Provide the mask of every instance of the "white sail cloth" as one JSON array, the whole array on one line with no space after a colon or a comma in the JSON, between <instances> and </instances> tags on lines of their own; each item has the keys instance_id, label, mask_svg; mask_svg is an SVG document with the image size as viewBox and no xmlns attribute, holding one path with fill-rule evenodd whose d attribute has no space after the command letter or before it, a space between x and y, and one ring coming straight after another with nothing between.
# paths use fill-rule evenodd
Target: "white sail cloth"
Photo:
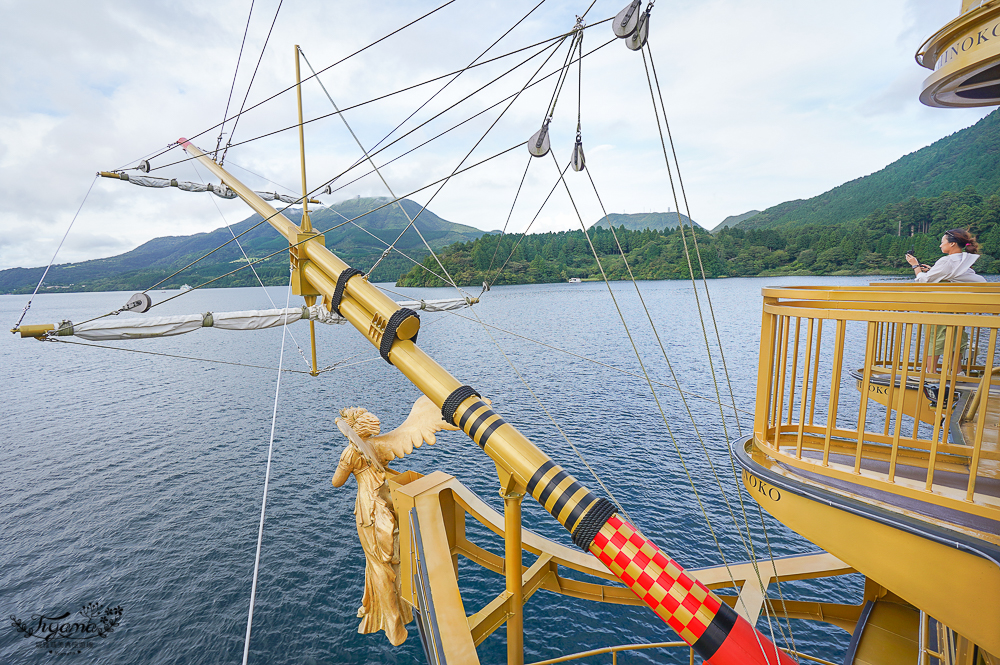
<instances>
[{"instance_id":1,"label":"white sail cloth","mask_svg":"<svg viewBox=\"0 0 1000 665\"><path fill-rule=\"evenodd\" d=\"M313 320L328 324L344 324L346 319L318 304L310 307L305 306L277 309L212 313L144 318L112 319L103 319L75 325L69 321L63 321L52 334L59 336L74 336L91 341L113 341L173 336L188 333L204 327L211 327L228 330L258 330L285 325L300 320ZM431 312L449 311L471 306L470 300L465 298L452 299L411 301L397 303L402 307Z\"/></svg>"},{"instance_id":2,"label":"white sail cloth","mask_svg":"<svg viewBox=\"0 0 1000 665\"><path fill-rule=\"evenodd\" d=\"M195 192L205 192L210 191L217 196L227 199L233 199L238 196L227 186L223 184L218 185L197 183L150 176L143 176L122 173L118 175L119 179L123 179L137 186L157 188L176 187L184 191ZM285 203L294 204L301 202L301 197L290 196L274 192L254 191L257 195L266 201L280 200Z\"/></svg>"}]
</instances>

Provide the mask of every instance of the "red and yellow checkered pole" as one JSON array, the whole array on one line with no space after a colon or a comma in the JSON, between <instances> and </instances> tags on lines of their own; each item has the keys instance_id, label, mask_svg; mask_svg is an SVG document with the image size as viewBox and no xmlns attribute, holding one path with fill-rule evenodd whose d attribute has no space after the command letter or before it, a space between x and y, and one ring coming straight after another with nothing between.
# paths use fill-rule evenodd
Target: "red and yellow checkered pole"
<instances>
[{"instance_id":1,"label":"red and yellow checkered pole","mask_svg":"<svg viewBox=\"0 0 1000 665\"><path fill-rule=\"evenodd\" d=\"M681 566L664 554L627 521L615 514L604 523L588 550L600 560L708 663L715 665L793 665L794 661L694 577L687 574Z\"/></svg>"}]
</instances>

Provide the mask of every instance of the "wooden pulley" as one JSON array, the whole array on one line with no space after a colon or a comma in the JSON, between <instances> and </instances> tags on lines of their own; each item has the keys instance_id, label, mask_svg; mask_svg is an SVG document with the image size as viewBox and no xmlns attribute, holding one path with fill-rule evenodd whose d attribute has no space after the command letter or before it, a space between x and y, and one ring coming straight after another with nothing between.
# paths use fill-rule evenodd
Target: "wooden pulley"
<instances>
[{"instance_id":1,"label":"wooden pulley","mask_svg":"<svg viewBox=\"0 0 1000 665\"><path fill-rule=\"evenodd\" d=\"M550 142L548 132L549 121L546 120L539 131L532 136L528 143L528 149L531 154L536 157L540 157L546 155L550 149Z\"/></svg>"},{"instance_id":2,"label":"wooden pulley","mask_svg":"<svg viewBox=\"0 0 1000 665\"><path fill-rule=\"evenodd\" d=\"M637 28L633 34L626 39L626 44L629 49L635 51L640 50L646 43L648 38L649 18L649 12L642 14L639 20Z\"/></svg>"},{"instance_id":3,"label":"wooden pulley","mask_svg":"<svg viewBox=\"0 0 1000 665\"><path fill-rule=\"evenodd\" d=\"M578 135L571 159L571 165L574 171L579 172L585 169L585 158L582 144L582 140Z\"/></svg>"},{"instance_id":4,"label":"wooden pulley","mask_svg":"<svg viewBox=\"0 0 1000 665\"><path fill-rule=\"evenodd\" d=\"M612 24L614 34L620 38L626 38L630 37L636 32L642 12L641 11L641 0L632 0L632 2L616 15Z\"/></svg>"}]
</instances>

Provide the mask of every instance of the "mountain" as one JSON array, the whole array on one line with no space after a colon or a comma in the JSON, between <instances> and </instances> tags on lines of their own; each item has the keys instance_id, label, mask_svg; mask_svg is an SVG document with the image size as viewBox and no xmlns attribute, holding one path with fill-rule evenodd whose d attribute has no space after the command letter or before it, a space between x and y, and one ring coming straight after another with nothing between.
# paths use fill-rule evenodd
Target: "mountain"
<instances>
[{"instance_id":1,"label":"mountain","mask_svg":"<svg viewBox=\"0 0 1000 665\"><path fill-rule=\"evenodd\" d=\"M194 285L222 276L246 263L235 241L217 249L233 237L228 228L224 227L208 233L153 239L131 251L117 256L78 263L53 266L46 277L43 289L70 291L142 290L168 277L158 288L176 288L185 283ZM351 265L367 270L379 258L388 243L393 243L409 222L397 205L390 205L350 223L345 222L388 203L387 198L356 198L310 212L313 228L324 232L326 245ZM234 234L248 233L238 239L244 251L253 260L275 253L273 257L254 266L264 283L270 285L288 283L288 242L266 223L248 231L263 220L256 214L232 226ZM453 243L473 240L484 234L479 229L447 221L425 209L418 219L420 231L431 247L436 250ZM14 268L0 271L0 293L19 293L33 290L45 268ZM394 281L414 264L394 252L384 259L372 276L372 281ZM419 262L430 254L411 226L396 243L396 247ZM213 286L249 286L257 283L251 270L243 270L214 282ZM404 198L400 203L412 218L421 210L420 204ZM301 220L301 210L288 209L282 213L297 225ZM169 276L216 248L212 254L173 277Z\"/></svg>"},{"instance_id":2,"label":"mountain","mask_svg":"<svg viewBox=\"0 0 1000 665\"><path fill-rule=\"evenodd\" d=\"M716 233L722 229L734 226L756 215L760 214L760 211L756 210L752 210L742 214L729 216L722 221L722 222L712 229L712 233Z\"/></svg>"},{"instance_id":3,"label":"mountain","mask_svg":"<svg viewBox=\"0 0 1000 665\"><path fill-rule=\"evenodd\" d=\"M885 206L902 202L912 197L935 197L947 191L960 191L970 185L982 194L989 194L1000 188L1000 111L995 111L974 125L937 141L929 146L904 156L876 173L848 182L815 197L781 203L739 223L736 228L756 229L813 224L830 224L860 219Z\"/></svg>"},{"instance_id":4,"label":"mountain","mask_svg":"<svg viewBox=\"0 0 1000 665\"><path fill-rule=\"evenodd\" d=\"M654 212L652 213L641 213L625 214L611 213L606 217L594 223L593 227L609 228L609 222L616 228L623 226L627 229L640 231L648 229L655 230L673 229L678 227L678 215L685 225L689 227L693 224L700 227L685 215L674 212L660 213Z\"/></svg>"}]
</instances>

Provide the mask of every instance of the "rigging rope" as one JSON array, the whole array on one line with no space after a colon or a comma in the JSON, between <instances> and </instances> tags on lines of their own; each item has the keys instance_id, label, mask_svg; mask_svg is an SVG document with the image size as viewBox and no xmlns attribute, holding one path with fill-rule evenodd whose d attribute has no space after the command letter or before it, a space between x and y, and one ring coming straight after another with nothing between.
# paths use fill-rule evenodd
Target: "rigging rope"
<instances>
[{"instance_id":1,"label":"rigging rope","mask_svg":"<svg viewBox=\"0 0 1000 665\"><path fill-rule=\"evenodd\" d=\"M342 63L397 34L457 1L458 0L447 0L443 4L376 40L333 63L320 71L322 73ZM248 112L268 102L285 93L295 89L297 84L288 87L255 104L241 113ZM197 138L220 126L219 123L189 137L192 141ZM171 144L171 146L152 156L150 160L162 155L174 148L177 144Z\"/></svg>"},{"instance_id":2,"label":"rigging rope","mask_svg":"<svg viewBox=\"0 0 1000 665\"><path fill-rule=\"evenodd\" d=\"M250 10L248 14L247 22L241 44L230 90L223 116L223 120L220 127L220 132L217 141L216 154L220 148L224 132L225 124L236 82L243 51L247 36L254 6L254 0L251 0Z\"/></svg>"},{"instance_id":3,"label":"rigging rope","mask_svg":"<svg viewBox=\"0 0 1000 665\"><path fill-rule=\"evenodd\" d=\"M270 434L267 456L267 460L262 500L256 551L252 580L252 584L246 633L243 656L243 665L247 665L258 577L267 499L272 457L278 402L281 380L281 370L283 362L285 331L288 326L283 326L282 336L279 357L279 371L277 376ZM288 306L292 290L291 275L290 276L286 299L286 309Z\"/></svg>"},{"instance_id":4,"label":"rigging rope","mask_svg":"<svg viewBox=\"0 0 1000 665\"><path fill-rule=\"evenodd\" d=\"M68 340L52 336L46 336L38 339L43 341L92 347L111 350L181 359L202 362L228 365L273 371L279 371L297 374L312 374L308 371L287 369L277 369L272 367L207 358L202 358L150 351ZM317 371L322 373L366 363L382 359L377 357L354 363L344 364L353 357L330 365Z\"/></svg>"},{"instance_id":5,"label":"rigging rope","mask_svg":"<svg viewBox=\"0 0 1000 665\"><path fill-rule=\"evenodd\" d=\"M219 165L222 166L225 160L226 155L231 144L231 140L234 134L239 121L242 116L249 94L251 88L256 76L279 13L284 0L280 0L264 43L257 63L247 88L245 96L239 112L236 116L226 147L218 161ZM222 133L220 129L220 141L221 143ZM218 147L214 155L218 155ZM234 85L235 83L235 73L234 75Z\"/></svg>"},{"instance_id":6,"label":"rigging rope","mask_svg":"<svg viewBox=\"0 0 1000 665\"><path fill-rule=\"evenodd\" d=\"M709 290L705 271L693 226L692 227L692 236L708 303L710 315L714 327L725 376L731 399L735 406L735 397L724 353L720 335ZM683 184L675 147L666 114L665 106L663 99L650 46L647 42L646 49L649 51L650 61L661 107L663 111L664 123L677 170L678 180L688 217L690 221L690 207L686 195L686 191ZM764 521L764 517L759 503L757 504L761 526L764 533L768 554L771 561L775 580L778 590L779 596L786 619L787 626L792 649L796 649L794 637L787 610L780 579L777 574L776 565L774 562L774 554L771 548ZM729 450L731 463L733 470L734 477L740 478L736 470L731 450ZM742 436L742 429L739 419L739 414L735 412L738 433ZM716 393L721 402L721 397L719 394L718 383L715 377L713 364L713 382L716 387ZM749 524L744 510L744 519L747 524L748 537L750 537ZM777 623L784 639L784 632L781 626L780 622ZM742 507L742 493L739 493ZM711 364L711 357L709 352L710 366ZM756 568L756 562L754 561L755 570ZM707 333L706 335L706 346L707 344ZM763 588L763 581L760 586ZM722 423L725 425L724 418Z\"/></svg>"},{"instance_id":7,"label":"rigging rope","mask_svg":"<svg viewBox=\"0 0 1000 665\"><path fill-rule=\"evenodd\" d=\"M266 288L242 245L237 238L230 225L214 197L212 197L212 202L237 245L244 259L250 267L257 281L273 308L277 307ZM306 366L311 368L310 362L306 358L303 350L290 330L288 333L300 356ZM198 170L196 162L191 162L199 180L203 180L199 168Z\"/></svg>"},{"instance_id":8,"label":"rigging rope","mask_svg":"<svg viewBox=\"0 0 1000 665\"><path fill-rule=\"evenodd\" d=\"M95 176L61 240L33 292L23 309L19 319L11 331L12 333L18 331L23 320L30 308L33 300L37 294L49 270L53 264L60 250L90 194L99 176Z\"/></svg>"},{"instance_id":9,"label":"rigging rope","mask_svg":"<svg viewBox=\"0 0 1000 665\"><path fill-rule=\"evenodd\" d=\"M650 78L649 67L646 62L646 50L648 50L648 41L646 45L647 48L642 50L643 61L652 101L658 130L667 170L675 205L678 211L678 224L684 249L685 256L687 260L698 313L703 335L709 365L718 400L721 406L721 396L715 371L707 330L695 280L693 265L692 265L683 222L680 217L680 207L677 197L676 187L674 186L673 175L669 158L667 154L666 146L663 135L663 129L660 124L659 113L656 106L657 96L653 91L653 80ZM748 518L742 492L739 487L739 475L736 470L735 463L732 452L727 444L727 450L733 472L733 476L737 489L737 496L743 517L744 526L746 531L747 538L743 539L742 531L737 524L737 528L743 541L745 548L749 543L748 553L751 559L751 563L757 576L760 587L763 591L764 585L759 570ZM724 413L720 406L720 414L725 440L729 441L728 430ZM664 114L664 122L666 122L666 113L662 98L662 92L657 78L656 85L657 93L659 93L660 104ZM772 642L777 646L777 642L774 638L773 627L770 617L770 613L765 609L768 619L768 624L771 635ZM721 482L715 472L715 468L709 456L706 448L705 452L721 490L722 488ZM675 165L679 169L679 163L676 158L676 154L671 137L671 147L673 152ZM780 621L778 623L779 632L788 645L788 638L785 637ZM722 493L732 515L732 510L729 504L728 498L723 489ZM786 613L786 620L788 624L789 635L791 635L791 625ZM692 236L697 235L692 224L691 232ZM707 294L708 290L707 280L706 279L704 285ZM773 567L773 552L769 552ZM690 210L687 206L688 214L688 218L690 221ZM715 324L714 310L711 317ZM702 265L702 275L704 280L704 270ZM794 638L792 638L792 648L794 648ZM781 593L780 584L778 580L779 588L779 594ZM735 515L733 515L734 523L736 523ZM721 349L721 338L719 338L720 347ZM687 204L686 197L685 198L685 204ZM733 395L734 405L735 399Z\"/></svg>"},{"instance_id":10,"label":"rigging rope","mask_svg":"<svg viewBox=\"0 0 1000 665\"><path fill-rule=\"evenodd\" d=\"M723 564L729 576L733 586L737 586L733 574L696 486L685 461L652 381L649 377L640 353L616 298L599 257L580 214L568 185L563 175L565 169L561 170L553 153L552 157L556 170L560 172L560 179L566 191L599 268L608 291L617 310L641 369L646 376L647 382L668 433L676 451L695 498L722 559ZM754 632L755 636L763 654L763 646ZM739 598L737 602L742 602L746 611L745 599Z\"/></svg>"}]
</instances>

